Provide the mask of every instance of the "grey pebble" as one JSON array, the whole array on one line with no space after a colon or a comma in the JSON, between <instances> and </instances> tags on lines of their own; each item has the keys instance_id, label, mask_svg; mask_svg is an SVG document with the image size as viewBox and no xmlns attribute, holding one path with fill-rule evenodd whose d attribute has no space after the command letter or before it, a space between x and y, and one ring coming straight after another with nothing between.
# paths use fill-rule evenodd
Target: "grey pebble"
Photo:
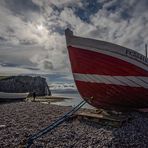
<instances>
[{"instance_id":1,"label":"grey pebble","mask_svg":"<svg viewBox=\"0 0 148 148\"><path fill-rule=\"evenodd\" d=\"M79 121L78 120L68 121L62 124L58 127L56 129L35 141L31 148L41 147L50 148L130 148L144 148L148 147L148 113L144 113L132 112L128 116L132 117L132 120L124 124L121 127L115 128L109 126L105 126L91 122ZM63 115L71 109L71 107L65 107L53 105L45 104L34 102L18 102L20 103L0 104L0 148L15 148L19 147L21 143L25 143L27 138L41 129L47 126L59 117Z\"/></svg>"}]
</instances>

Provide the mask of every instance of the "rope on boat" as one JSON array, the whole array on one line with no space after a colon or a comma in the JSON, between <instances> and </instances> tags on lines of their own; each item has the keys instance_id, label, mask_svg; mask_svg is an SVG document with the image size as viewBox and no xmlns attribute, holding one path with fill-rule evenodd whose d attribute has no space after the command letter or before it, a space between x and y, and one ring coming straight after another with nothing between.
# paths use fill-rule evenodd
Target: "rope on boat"
<instances>
[{"instance_id":1,"label":"rope on boat","mask_svg":"<svg viewBox=\"0 0 148 148\"><path fill-rule=\"evenodd\" d=\"M84 100L81 102L75 107L70 111L58 119L54 122L52 123L47 127L41 130L35 134L31 135L28 140L27 143L26 148L30 148L30 147L33 143L33 141L49 132L53 129L57 127L57 126L61 124L67 119L71 116L83 106L86 102Z\"/></svg>"}]
</instances>

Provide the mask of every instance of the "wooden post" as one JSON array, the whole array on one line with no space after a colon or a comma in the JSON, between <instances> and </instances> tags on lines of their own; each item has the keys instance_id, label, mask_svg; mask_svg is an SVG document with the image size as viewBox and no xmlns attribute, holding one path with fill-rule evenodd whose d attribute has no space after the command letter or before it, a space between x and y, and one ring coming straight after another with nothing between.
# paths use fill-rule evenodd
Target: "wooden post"
<instances>
[{"instance_id":1,"label":"wooden post","mask_svg":"<svg viewBox=\"0 0 148 148\"><path fill-rule=\"evenodd\" d=\"M145 52L146 58L148 56L147 53L148 53L147 50L147 44L145 44Z\"/></svg>"}]
</instances>

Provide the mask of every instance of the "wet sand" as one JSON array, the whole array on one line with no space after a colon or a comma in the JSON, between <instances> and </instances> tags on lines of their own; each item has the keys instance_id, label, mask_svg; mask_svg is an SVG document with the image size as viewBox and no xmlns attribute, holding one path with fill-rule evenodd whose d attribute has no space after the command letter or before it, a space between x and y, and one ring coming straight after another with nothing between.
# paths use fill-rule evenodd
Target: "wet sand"
<instances>
[{"instance_id":1,"label":"wet sand","mask_svg":"<svg viewBox=\"0 0 148 148\"><path fill-rule=\"evenodd\" d=\"M60 148L106 148L110 147L117 148L124 148L128 147L133 148L146 148L148 145L148 113L143 113L133 112L128 115L133 118L122 126L117 128L109 126L104 126L100 124L97 124L93 122L79 121L80 120L67 121L62 124L51 132L36 141L34 141L34 145L31 147ZM0 148L11 148L15 147L15 148L19 147L19 144L30 135L47 126L52 122L65 113L71 109L71 107L66 107L47 104L36 102L17 102L13 103L5 104L0 104Z\"/></svg>"}]
</instances>

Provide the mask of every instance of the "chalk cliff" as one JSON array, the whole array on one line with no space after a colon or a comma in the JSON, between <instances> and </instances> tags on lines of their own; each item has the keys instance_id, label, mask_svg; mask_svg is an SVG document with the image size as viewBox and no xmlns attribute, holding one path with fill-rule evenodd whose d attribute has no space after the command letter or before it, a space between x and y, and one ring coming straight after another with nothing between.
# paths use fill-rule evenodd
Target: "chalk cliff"
<instances>
[{"instance_id":1,"label":"chalk cliff","mask_svg":"<svg viewBox=\"0 0 148 148\"><path fill-rule=\"evenodd\" d=\"M39 76L35 77L27 76L11 76L13 77L8 77L1 80L0 81L0 91L3 92L19 93L26 92L31 92L29 93L35 92L37 96L40 96L51 95L51 91L50 91L45 78L43 78Z\"/></svg>"}]
</instances>

